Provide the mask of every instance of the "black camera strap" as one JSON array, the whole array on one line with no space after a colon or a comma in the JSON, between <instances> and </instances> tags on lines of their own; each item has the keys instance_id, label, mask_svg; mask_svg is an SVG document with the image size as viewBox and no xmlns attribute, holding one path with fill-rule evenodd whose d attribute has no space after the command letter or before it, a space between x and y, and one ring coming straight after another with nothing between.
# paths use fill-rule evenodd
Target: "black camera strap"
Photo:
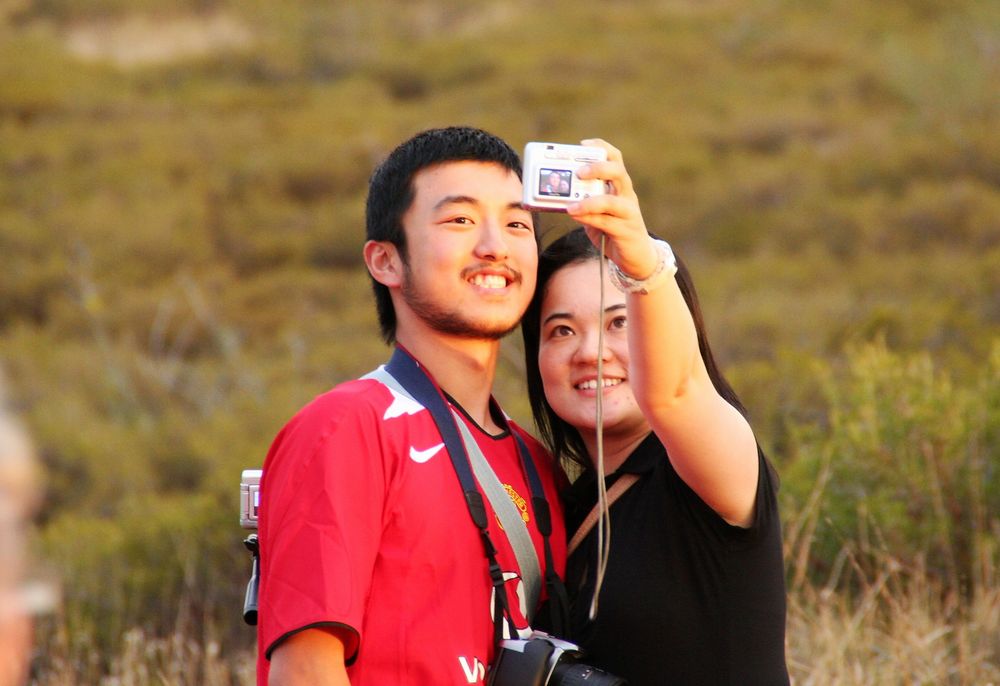
<instances>
[{"instance_id":1,"label":"black camera strap","mask_svg":"<svg viewBox=\"0 0 1000 686\"><path fill-rule=\"evenodd\" d=\"M413 357L401 347L397 347L389 362L384 368L412 397L430 412L441 435L460 483L471 518L480 532L488 562L490 578L494 588L494 637L497 644L503 637L502 625L505 617L510 618L509 602L501 569L496 559L496 549L489 535L486 508L473 473L468 453L442 391L434 383ZM506 424L504 428L514 437L529 484L536 524L543 538L546 571L545 577L552 613L553 629L560 634L567 628L568 598L564 585L555 570L550 541L552 527L550 511L536 466L524 440ZM505 417L491 397L491 407L497 419L507 424Z\"/></svg>"},{"instance_id":2,"label":"black camera strap","mask_svg":"<svg viewBox=\"0 0 1000 686\"><path fill-rule=\"evenodd\" d=\"M556 571L550 541L552 526L550 510L538 472L530 453L521 436L507 426L508 430L514 437L518 445L529 481L532 495L532 505L536 520L536 525L543 538L545 561L545 580L549 604L550 628L553 633L559 636L566 636L569 628L569 602L566 587Z\"/></svg>"}]
</instances>

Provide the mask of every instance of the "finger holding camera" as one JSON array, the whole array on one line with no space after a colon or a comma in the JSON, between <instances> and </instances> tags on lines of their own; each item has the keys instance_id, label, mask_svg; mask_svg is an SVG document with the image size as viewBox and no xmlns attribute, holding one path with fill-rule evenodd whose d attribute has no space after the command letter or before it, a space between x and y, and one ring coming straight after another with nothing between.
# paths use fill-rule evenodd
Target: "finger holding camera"
<instances>
[{"instance_id":1,"label":"finger holding camera","mask_svg":"<svg viewBox=\"0 0 1000 686\"><path fill-rule=\"evenodd\" d=\"M634 187L625 167L622 152L617 148L602 138L584 139L581 144L585 146L602 148L606 151L607 157L606 161L596 161L588 165L588 176L581 174L581 178L600 178L609 183L613 189L613 195L624 196L634 195Z\"/></svg>"},{"instance_id":2,"label":"finger holding camera","mask_svg":"<svg viewBox=\"0 0 1000 686\"><path fill-rule=\"evenodd\" d=\"M585 145L602 148L607 151L607 161L594 162L578 169L577 173L581 179L601 179L613 189L614 193L588 197L567 207L567 213L584 226L588 236L597 246L600 242L600 233L607 237L606 253L609 258L625 274L636 279L643 279L655 270L659 260L653 239L649 236L631 179L625 167L621 151L602 139L589 139L581 142Z\"/></svg>"}]
</instances>

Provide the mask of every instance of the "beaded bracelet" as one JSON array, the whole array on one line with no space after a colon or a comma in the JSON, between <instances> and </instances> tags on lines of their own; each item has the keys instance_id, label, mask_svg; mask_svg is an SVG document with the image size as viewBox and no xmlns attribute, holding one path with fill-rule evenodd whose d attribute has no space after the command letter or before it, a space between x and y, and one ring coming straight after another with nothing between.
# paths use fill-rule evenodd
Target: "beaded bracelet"
<instances>
[{"instance_id":1,"label":"beaded bracelet","mask_svg":"<svg viewBox=\"0 0 1000 686\"><path fill-rule=\"evenodd\" d=\"M676 259L670 246L665 240L653 239L659 260L653 272L647 277L643 279L637 279L627 275L613 262L608 259L609 275L613 284L622 292L627 293L646 294L658 287L674 276L677 271Z\"/></svg>"}]
</instances>

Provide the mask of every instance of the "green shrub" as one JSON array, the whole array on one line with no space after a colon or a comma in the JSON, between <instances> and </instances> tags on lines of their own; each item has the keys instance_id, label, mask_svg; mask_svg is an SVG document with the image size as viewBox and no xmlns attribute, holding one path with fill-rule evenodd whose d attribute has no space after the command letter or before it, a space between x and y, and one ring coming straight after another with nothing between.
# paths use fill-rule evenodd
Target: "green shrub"
<instances>
[{"instance_id":1,"label":"green shrub","mask_svg":"<svg viewBox=\"0 0 1000 686\"><path fill-rule=\"evenodd\" d=\"M841 573L836 561L847 555L859 572L871 574L888 551L904 566L926 568L931 577L948 582L952 588L966 588L983 581L982 564L996 565L995 547L983 547L1000 523L1000 476L995 467L995 443L1000 424L1000 341L995 341L991 358L983 361L978 379L959 386L949 373L936 368L927 353L903 354L891 352L883 342L852 348L842 375L829 367L823 369L829 412L828 425L819 430L801 426L797 432L794 458L784 465L788 516L792 523L788 542L800 576L807 572L822 579Z\"/></svg>"}]
</instances>

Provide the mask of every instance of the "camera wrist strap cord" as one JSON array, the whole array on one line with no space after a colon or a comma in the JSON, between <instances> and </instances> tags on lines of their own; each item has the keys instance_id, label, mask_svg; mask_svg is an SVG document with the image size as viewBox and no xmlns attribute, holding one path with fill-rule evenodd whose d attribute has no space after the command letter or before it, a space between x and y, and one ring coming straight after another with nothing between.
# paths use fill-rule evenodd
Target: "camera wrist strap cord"
<instances>
[{"instance_id":1,"label":"camera wrist strap cord","mask_svg":"<svg viewBox=\"0 0 1000 686\"><path fill-rule=\"evenodd\" d=\"M604 468L603 423L603 369L604 327L603 323L605 303L606 236L602 231L600 241L599 254L599 320L601 324L598 331L596 417L596 474L599 514L597 525L598 557L593 595L588 615L591 621L595 620L598 609L598 600L603 583L610 552L610 517Z\"/></svg>"}]
</instances>

